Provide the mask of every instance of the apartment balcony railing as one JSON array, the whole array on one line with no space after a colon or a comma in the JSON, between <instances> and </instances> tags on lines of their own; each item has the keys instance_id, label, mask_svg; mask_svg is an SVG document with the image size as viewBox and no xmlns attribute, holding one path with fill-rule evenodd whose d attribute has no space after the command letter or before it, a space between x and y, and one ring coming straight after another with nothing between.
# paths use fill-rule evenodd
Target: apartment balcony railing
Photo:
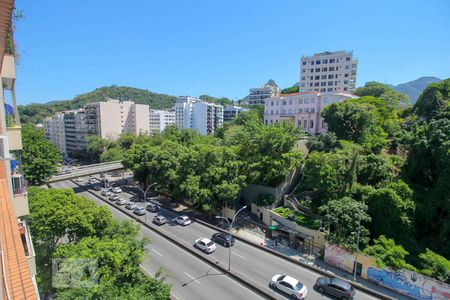
<instances>
[{"instance_id":1,"label":"apartment balcony railing","mask_svg":"<svg viewBox=\"0 0 450 300\"><path fill-rule=\"evenodd\" d=\"M36 272L35 251L33 245L32 240L29 229L28 223L24 220L19 220L18 225L19 227L19 231L23 245L31 276L36 276Z\"/></svg>"}]
</instances>

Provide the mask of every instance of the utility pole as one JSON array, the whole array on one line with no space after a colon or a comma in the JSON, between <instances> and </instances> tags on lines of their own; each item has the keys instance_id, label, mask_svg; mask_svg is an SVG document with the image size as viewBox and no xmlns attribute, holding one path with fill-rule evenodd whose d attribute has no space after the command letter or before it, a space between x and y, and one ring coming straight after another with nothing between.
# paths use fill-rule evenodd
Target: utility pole
<instances>
[{"instance_id":1,"label":"utility pole","mask_svg":"<svg viewBox=\"0 0 450 300\"><path fill-rule=\"evenodd\" d=\"M357 237L356 245L356 249L354 265L353 280L354 281L356 281L356 277L358 261L359 244L360 232L360 219L358 219Z\"/></svg>"}]
</instances>

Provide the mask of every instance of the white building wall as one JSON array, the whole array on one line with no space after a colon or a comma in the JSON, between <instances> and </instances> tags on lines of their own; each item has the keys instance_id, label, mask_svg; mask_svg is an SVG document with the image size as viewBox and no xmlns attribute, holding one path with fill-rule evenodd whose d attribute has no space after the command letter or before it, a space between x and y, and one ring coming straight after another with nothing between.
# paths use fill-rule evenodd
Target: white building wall
<instances>
[{"instance_id":1,"label":"white building wall","mask_svg":"<svg viewBox=\"0 0 450 300\"><path fill-rule=\"evenodd\" d=\"M160 133L168 126L176 124L175 123L175 111L171 110L150 110L149 116L150 124L150 130L151 134L155 134Z\"/></svg>"}]
</instances>

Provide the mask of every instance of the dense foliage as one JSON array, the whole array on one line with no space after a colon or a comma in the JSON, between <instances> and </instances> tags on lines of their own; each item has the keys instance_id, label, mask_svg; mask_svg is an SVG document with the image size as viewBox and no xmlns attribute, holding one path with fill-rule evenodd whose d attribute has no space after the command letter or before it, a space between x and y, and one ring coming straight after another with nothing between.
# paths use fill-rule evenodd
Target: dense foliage
<instances>
[{"instance_id":1,"label":"dense foliage","mask_svg":"<svg viewBox=\"0 0 450 300\"><path fill-rule=\"evenodd\" d=\"M287 88L281 90L281 94L288 94L295 93L299 92L299 85L294 85L294 86Z\"/></svg>"},{"instance_id":2,"label":"dense foliage","mask_svg":"<svg viewBox=\"0 0 450 300\"><path fill-rule=\"evenodd\" d=\"M354 249L356 245L354 232L359 229L362 238L359 246L376 257L380 266L389 266L393 268L409 268L448 282L450 269L450 160L450 78L439 83L434 83L425 89L414 107L405 109L406 98L385 85L371 82L356 91L360 98L332 104L326 107L322 114L329 128L329 134L310 138L307 145L310 151L303 165L303 179L296 192L308 191L313 192L313 197L307 201L301 201L322 218L323 223L330 226L328 239L348 249Z\"/></svg>"},{"instance_id":3,"label":"dense foliage","mask_svg":"<svg viewBox=\"0 0 450 300\"><path fill-rule=\"evenodd\" d=\"M57 172L57 166L61 159L61 155L55 145L45 139L44 132L43 130L34 128L31 124L22 127L22 139L23 147L21 160L23 171L28 182L32 185L40 185L48 180L51 176Z\"/></svg>"},{"instance_id":4,"label":"dense foliage","mask_svg":"<svg viewBox=\"0 0 450 300\"><path fill-rule=\"evenodd\" d=\"M34 187L29 189L30 214L29 220L34 239L37 261L37 279L40 291L43 295L63 299L102 299L106 298L117 299L167 299L170 292L170 286L163 282L163 278L148 278L139 270L139 264L145 259L145 247L149 242L138 238L138 226L130 222L118 222L113 219L111 213L103 206L98 206L92 201L77 195L72 190L44 189ZM86 276L83 262L87 259L95 263L96 269L91 273L96 281L94 286L89 286L91 277L77 276L80 272ZM58 276L53 278L52 259L60 260Z\"/></svg>"},{"instance_id":5,"label":"dense foliage","mask_svg":"<svg viewBox=\"0 0 450 300\"><path fill-rule=\"evenodd\" d=\"M180 131L173 127L168 127L163 134L148 138L137 138L135 142L124 155L124 165L133 170L134 177L144 188L153 183L157 183L157 188L181 199L192 202L199 210L209 213L226 203L233 204L237 199L239 191L247 184L259 184L275 186L282 182L289 173L299 165L303 156L301 152L293 150L295 142L299 139L300 133L289 124L281 123L264 127L257 112L252 111L240 115L231 123L219 131L216 136L201 136L197 133L187 130Z\"/></svg>"}]
</instances>

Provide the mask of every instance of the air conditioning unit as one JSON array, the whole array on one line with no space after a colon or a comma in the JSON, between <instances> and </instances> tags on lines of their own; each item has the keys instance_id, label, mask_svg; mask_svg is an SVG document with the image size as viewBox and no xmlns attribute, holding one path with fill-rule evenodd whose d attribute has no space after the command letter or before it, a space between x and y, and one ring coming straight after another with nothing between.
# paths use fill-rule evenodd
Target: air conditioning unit
<instances>
[{"instance_id":1,"label":"air conditioning unit","mask_svg":"<svg viewBox=\"0 0 450 300\"><path fill-rule=\"evenodd\" d=\"M9 148L8 137L6 136L0 136L0 160L6 160L11 159L11 156L9 152Z\"/></svg>"}]
</instances>

